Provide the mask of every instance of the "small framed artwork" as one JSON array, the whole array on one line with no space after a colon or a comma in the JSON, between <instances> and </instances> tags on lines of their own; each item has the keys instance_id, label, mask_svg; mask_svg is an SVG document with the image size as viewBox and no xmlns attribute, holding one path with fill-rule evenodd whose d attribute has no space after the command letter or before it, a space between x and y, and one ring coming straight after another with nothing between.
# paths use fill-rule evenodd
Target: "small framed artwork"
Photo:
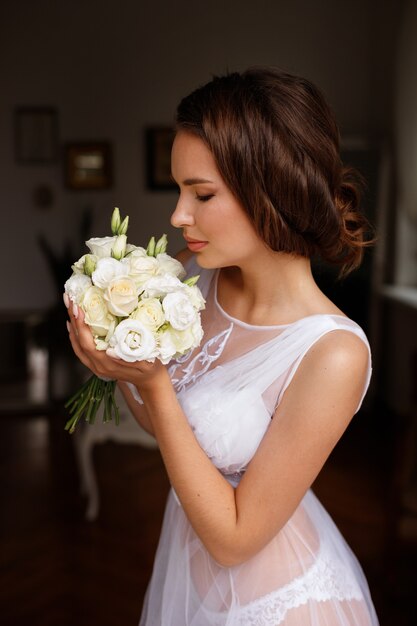
<instances>
[{"instance_id":1,"label":"small framed artwork","mask_svg":"<svg viewBox=\"0 0 417 626\"><path fill-rule=\"evenodd\" d=\"M58 123L58 113L56 109L52 107L35 107L24 106L15 108L14 115L15 149L15 155L17 163L22 164L45 164L57 162L59 154Z\"/></svg>"},{"instance_id":2,"label":"small framed artwork","mask_svg":"<svg viewBox=\"0 0 417 626\"><path fill-rule=\"evenodd\" d=\"M107 189L112 186L112 151L110 143L106 142L85 142L81 143L72 143L66 144L65 149L64 170L66 186L71 189L76 190L98 190Z\"/></svg>"},{"instance_id":3,"label":"small framed artwork","mask_svg":"<svg viewBox=\"0 0 417 626\"><path fill-rule=\"evenodd\" d=\"M150 127L146 129L146 160L147 188L154 190L175 190L177 187L171 176L171 149L175 134L174 130L170 127Z\"/></svg>"}]
</instances>

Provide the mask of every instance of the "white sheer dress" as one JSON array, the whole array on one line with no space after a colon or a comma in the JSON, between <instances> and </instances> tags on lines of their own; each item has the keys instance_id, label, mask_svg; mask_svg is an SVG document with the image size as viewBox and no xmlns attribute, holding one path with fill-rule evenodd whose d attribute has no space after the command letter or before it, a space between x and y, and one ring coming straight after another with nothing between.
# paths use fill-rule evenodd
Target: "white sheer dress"
<instances>
[{"instance_id":1,"label":"white sheer dress","mask_svg":"<svg viewBox=\"0 0 417 626\"><path fill-rule=\"evenodd\" d=\"M242 564L231 567L220 566L209 554L193 530L175 493L170 489L152 576L145 599L140 626L349 626L377 626L378 622L367 583L360 565L335 525L312 491L308 490L292 517L270 543L257 554ZM230 317L219 305L216 292L218 271L201 269L192 257L186 267L188 275L200 274L199 285L206 299L206 306L202 318L205 335L201 346L191 354L170 364L169 370L178 398L199 443L216 467L233 486L237 486L269 425L273 414L303 357L315 341L330 331L341 329L355 333L370 347L362 329L350 319L339 315L311 315L291 324L276 326L252 326ZM368 387L372 369L370 354L367 380L359 408Z\"/></svg>"}]
</instances>

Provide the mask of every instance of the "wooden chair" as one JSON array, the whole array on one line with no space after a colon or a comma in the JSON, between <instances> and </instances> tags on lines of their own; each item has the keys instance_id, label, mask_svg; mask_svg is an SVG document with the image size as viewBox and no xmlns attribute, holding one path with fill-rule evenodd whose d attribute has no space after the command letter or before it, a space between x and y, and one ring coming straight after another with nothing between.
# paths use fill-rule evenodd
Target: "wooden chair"
<instances>
[{"instance_id":1,"label":"wooden chair","mask_svg":"<svg viewBox=\"0 0 417 626\"><path fill-rule=\"evenodd\" d=\"M120 391L116 389L116 398L120 412L120 423L117 427L113 421L103 424L102 413L98 412L94 425L90 425L84 422L79 423L73 435L77 461L80 477L81 491L87 498L86 518L90 521L96 520L99 510L99 504L100 500L97 480L93 460L93 449L95 445L109 441L114 441L121 444L135 444L148 448L157 448L156 440L139 426L131 414Z\"/></svg>"}]
</instances>

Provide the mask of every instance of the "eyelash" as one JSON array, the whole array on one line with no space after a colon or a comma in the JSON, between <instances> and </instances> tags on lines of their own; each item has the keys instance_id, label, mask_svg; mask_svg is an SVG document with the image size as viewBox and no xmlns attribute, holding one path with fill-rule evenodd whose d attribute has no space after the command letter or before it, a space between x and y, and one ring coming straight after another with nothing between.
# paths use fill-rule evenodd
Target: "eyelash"
<instances>
[{"instance_id":1,"label":"eyelash","mask_svg":"<svg viewBox=\"0 0 417 626\"><path fill-rule=\"evenodd\" d=\"M196 199L200 202L208 202L213 196L214 198L214 194L210 194L202 195L196 194ZM180 188L177 188L176 191L179 196L181 192Z\"/></svg>"},{"instance_id":2,"label":"eyelash","mask_svg":"<svg viewBox=\"0 0 417 626\"><path fill-rule=\"evenodd\" d=\"M201 202L206 202L210 200L214 195L215 194L200 195L196 194L196 199Z\"/></svg>"}]
</instances>

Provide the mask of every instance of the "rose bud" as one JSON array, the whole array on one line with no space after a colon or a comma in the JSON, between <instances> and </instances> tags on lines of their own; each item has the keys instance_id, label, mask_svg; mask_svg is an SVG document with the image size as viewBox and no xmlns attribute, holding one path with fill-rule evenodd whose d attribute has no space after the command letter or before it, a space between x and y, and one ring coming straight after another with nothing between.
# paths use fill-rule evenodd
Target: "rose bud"
<instances>
[{"instance_id":1,"label":"rose bud","mask_svg":"<svg viewBox=\"0 0 417 626\"><path fill-rule=\"evenodd\" d=\"M119 227L118 232L119 235L125 235L127 231L128 227L129 220L129 216L126 216L123 221Z\"/></svg>"},{"instance_id":2,"label":"rose bud","mask_svg":"<svg viewBox=\"0 0 417 626\"><path fill-rule=\"evenodd\" d=\"M161 253L165 253L167 248L167 235L163 233L163 236L157 241L155 249L155 256Z\"/></svg>"},{"instance_id":3,"label":"rose bud","mask_svg":"<svg viewBox=\"0 0 417 626\"><path fill-rule=\"evenodd\" d=\"M148 256L155 256L155 238L153 235L150 240L146 249L146 252Z\"/></svg>"},{"instance_id":4,"label":"rose bud","mask_svg":"<svg viewBox=\"0 0 417 626\"><path fill-rule=\"evenodd\" d=\"M126 245L127 239L126 235L118 235L111 251L111 256L116 259L119 260L124 257L126 249Z\"/></svg>"},{"instance_id":5,"label":"rose bud","mask_svg":"<svg viewBox=\"0 0 417 626\"><path fill-rule=\"evenodd\" d=\"M115 208L112 215L111 222L111 226L112 234L115 235L119 234L118 231L119 230L121 221L119 209L116 206Z\"/></svg>"},{"instance_id":6,"label":"rose bud","mask_svg":"<svg viewBox=\"0 0 417 626\"><path fill-rule=\"evenodd\" d=\"M97 263L96 259L94 255L87 254L85 255L84 268L84 274L91 277L96 268Z\"/></svg>"}]
</instances>

